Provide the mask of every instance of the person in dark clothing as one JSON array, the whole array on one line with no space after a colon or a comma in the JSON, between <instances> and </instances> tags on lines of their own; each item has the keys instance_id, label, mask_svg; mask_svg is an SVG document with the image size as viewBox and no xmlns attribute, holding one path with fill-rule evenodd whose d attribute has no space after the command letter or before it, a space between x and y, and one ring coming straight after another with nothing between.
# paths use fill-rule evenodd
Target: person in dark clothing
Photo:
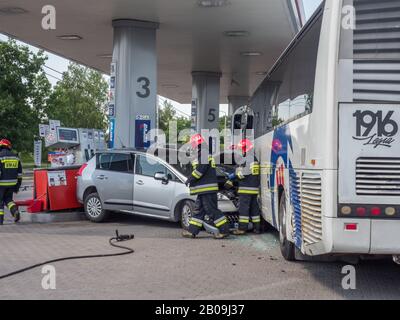
<instances>
[{"instance_id":1,"label":"person in dark clothing","mask_svg":"<svg viewBox=\"0 0 400 320\"><path fill-rule=\"evenodd\" d=\"M241 150L245 161L236 170L236 172L229 176L227 183L228 187L233 185L232 180L238 180L239 208L239 229L232 232L236 235L243 235L248 231L250 220L253 224L255 233L260 233L261 218L258 200L260 185L260 165L255 155L253 143L247 139L243 139L238 145L238 149Z\"/></svg>"},{"instance_id":2,"label":"person in dark clothing","mask_svg":"<svg viewBox=\"0 0 400 320\"><path fill-rule=\"evenodd\" d=\"M214 159L209 153L208 145L205 142L204 138L199 134L192 136L191 141L192 147L197 153L197 158L192 161L193 170L191 175L185 183L190 186L190 191L191 195L197 195L197 199L195 205L195 213L190 220L190 225L188 230L184 230L182 236L190 238L195 238L199 233L202 230L206 215L213 221L214 226L218 228L221 234L213 236L218 239L226 238L229 234L229 226L227 218L224 215L218 208L218 203L217 194L219 190L217 180L216 167Z\"/></svg>"},{"instance_id":3,"label":"person in dark clothing","mask_svg":"<svg viewBox=\"0 0 400 320\"><path fill-rule=\"evenodd\" d=\"M12 145L10 141L6 139L2 139L0 142L0 225L3 225L4 221L4 207L7 206L11 213L16 223L20 220L20 213L17 205L13 201L13 194L18 193L22 182L22 167L21 162L17 155L11 151Z\"/></svg>"}]
</instances>

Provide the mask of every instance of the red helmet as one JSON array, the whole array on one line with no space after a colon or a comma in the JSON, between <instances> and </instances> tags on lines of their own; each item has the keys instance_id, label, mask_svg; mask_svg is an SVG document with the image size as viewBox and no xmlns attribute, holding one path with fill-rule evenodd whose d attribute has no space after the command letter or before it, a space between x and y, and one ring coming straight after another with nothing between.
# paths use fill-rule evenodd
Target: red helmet
<instances>
[{"instance_id":1,"label":"red helmet","mask_svg":"<svg viewBox=\"0 0 400 320\"><path fill-rule=\"evenodd\" d=\"M205 141L201 134L196 134L191 137L190 142L192 146L192 148L196 148L200 145L204 143Z\"/></svg>"},{"instance_id":2,"label":"red helmet","mask_svg":"<svg viewBox=\"0 0 400 320\"><path fill-rule=\"evenodd\" d=\"M250 151L254 148L253 143L248 139L242 139L238 144L237 148L240 150L242 150L243 153L246 153Z\"/></svg>"},{"instance_id":3,"label":"red helmet","mask_svg":"<svg viewBox=\"0 0 400 320\"><path fill-rule=\"evenodd\" d=\"M1 141L0 139L0 147L5 147L11 149L12 147L12 145L10 141L6 139L2 139Z\"/></svg>"}]
</instances>

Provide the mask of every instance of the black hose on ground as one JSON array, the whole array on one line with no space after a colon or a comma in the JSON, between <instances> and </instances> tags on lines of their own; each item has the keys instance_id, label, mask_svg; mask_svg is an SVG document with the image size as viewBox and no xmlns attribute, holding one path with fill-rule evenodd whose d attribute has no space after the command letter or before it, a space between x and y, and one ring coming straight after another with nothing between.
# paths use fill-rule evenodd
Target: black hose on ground
<instances>
[{"instance_id":1,"label":"black hose on ground","mask_svg":"<svg viewBox=\"0 0 400 320\"><path fill-rule=\"evenodd\" d=\"M107 254L90 255L78 256L73 256L55 259L36 264L16 271L11 272L11 273L0 276L0 280L1 280L17 275L36 268L46 265L58 262L70 260L76 260L87 259L98 258L113 257L126 255L134 253L133 249L123 246L115 244L115 242L119 242L128 241L134 239L134 235L119 235L118 230L116 230L116 236L109 239L109 244L113 247L121 249L126 251L117 253Z\"/></svg>"}]
</instances>

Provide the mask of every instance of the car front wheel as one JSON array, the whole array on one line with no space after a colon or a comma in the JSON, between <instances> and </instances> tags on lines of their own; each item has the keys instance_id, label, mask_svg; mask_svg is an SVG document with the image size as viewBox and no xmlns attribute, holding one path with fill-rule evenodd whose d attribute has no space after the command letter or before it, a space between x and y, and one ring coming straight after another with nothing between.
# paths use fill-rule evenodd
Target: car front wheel
<instances>
[{"instance_id":1,"label":"car front wheel","mask_svg":"<svg viewBox=\"0 0 400 320\"><path fill-rule=\"evenodd\" d=\"M109 214L109 212L108 211L103 209L102 203L100 198L98 194L97 193L93 193L88 195L85 199L84 203L85 213L86 216L90 221L98 223L102 222L106 220Z\"/></svg>"},{"instance_id":2,"label":"car front wheel","mask_svg":"<svg viewBox=\"0 0 400 320\"><path fill-rule=\"evenodd\" d=\"M180 208L180 217L181 225L183 229L188 230L191 217L193 217L194 213L194 202L189 200L185 200L182 204Z\"/></svg>"}]
</instances>

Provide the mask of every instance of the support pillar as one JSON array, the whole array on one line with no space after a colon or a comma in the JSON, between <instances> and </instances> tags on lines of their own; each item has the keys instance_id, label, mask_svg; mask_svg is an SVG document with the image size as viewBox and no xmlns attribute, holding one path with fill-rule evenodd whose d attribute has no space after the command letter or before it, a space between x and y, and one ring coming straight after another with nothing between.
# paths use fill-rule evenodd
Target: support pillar
<instances>
[{"instance_id":1,"label":"support pillar","mask_svg":"<svg viewBox=\"0 0 400 320\"><path fill-rule=\"evenodd\" d=\"M111 116L110 114L110 128L114 127L113 132L110 132L111 147L118 148L146 148L150 146L150 142L147 133L152 129L156 129L157 81L157 64L156 41L156 31L159 25L158 23L133 20L126 20L122 19L113 21L114 34L113 57L113 69L111 73L111 91L115 92L115 107Z\"/></svg>"},{"instance_id":2,"label":"support pillar","mask_svg":"<svg viewBox=\"0 0 400 320\"><path fill-rule=\"evenodd\" d=\"M218 129L219 125L219 114L220 106L219 108L220 96L220 79L222 75L221 73L207 72L193 72L192 75L193 82L192 97L192 128L199 132L203 129Z\"/></svg>"},{"instance_id":3,"label":"support pillar","mask_svg":"<svg viewBox=\"0 0 400 320\"><path fill-rule=\"evenodd\" d=\"M243 106L248 105L250 98L249 96L230 96L228 97L229 109L229 116L232 116L239 108Z\"/></svg>"}]
</instances>

